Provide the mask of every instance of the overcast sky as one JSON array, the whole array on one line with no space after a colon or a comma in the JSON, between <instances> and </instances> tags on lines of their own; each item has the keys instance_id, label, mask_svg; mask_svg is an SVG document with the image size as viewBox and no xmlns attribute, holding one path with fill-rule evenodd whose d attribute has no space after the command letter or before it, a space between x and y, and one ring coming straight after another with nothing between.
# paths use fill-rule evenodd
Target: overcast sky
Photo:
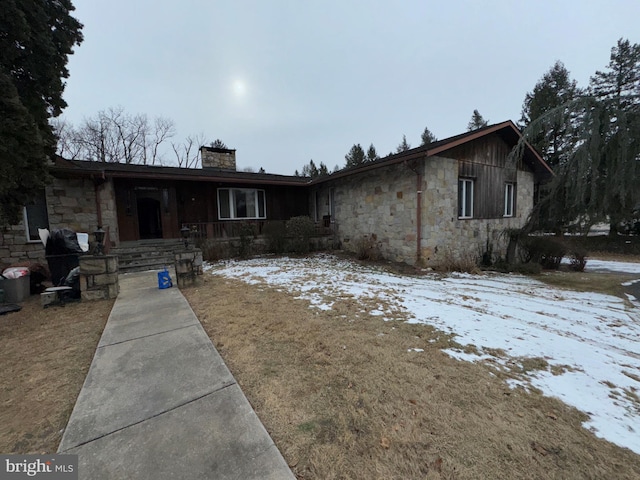
<instances>
[{"instance_id":1,"label":"overcast sky","mask_svg":"<svg viewBox=\"0 0 640 480\"><path fill-rule=\"evenodd\" d=\"M640 0L539 0L528 3L510 0L465 1L291 0L133 0L75 1L75 15L83 24L84 42L70 58L64 118L75 124L110 107L122 106L127 112L172 118L178 131L172 141L179 142L189 135L203 133L209 142L219 138L237 151L238 168L262 167L269 173L291 174L312 159L331 168L344 165L344 156L355 142L366 148L372 142L382 157L395 149L405 133L411 146L418 146L425 125L440 139L464 132L474 108L492 123L519 119L524 96L557 59L563 61L580 86L586 86L591 75L608 64L611 49L621 36L640 44ZM165 163L173 161L167 153Z\"/></svg>"}]
</instances>

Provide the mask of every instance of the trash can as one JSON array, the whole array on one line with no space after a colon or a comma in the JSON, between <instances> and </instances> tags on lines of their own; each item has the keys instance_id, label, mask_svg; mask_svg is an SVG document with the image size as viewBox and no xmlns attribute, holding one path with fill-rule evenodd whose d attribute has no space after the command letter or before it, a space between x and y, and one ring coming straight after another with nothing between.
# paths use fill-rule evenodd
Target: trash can
<instances>
[{"instance_id":1,"label":"trash can","mask_svg":"<svg viewBox=\"0 0 640 480\"><path fill-rule=\"evenodd\" d=\"M48 263L52 282L55 286L59 286L63 284L67 276L72 269L79 266L79 255L83 253L78 241L76 233L68 229L51 230L45 249L45 257Z\"/></svg>"},{"instance_id":2,"label":"trash can","mask_svg":"<svg viewBox=\"0 0 640 480\"><path fill-rule=\"evenodd\" d=\"M17 278L0 278L0 289L4 291L4 301L7 303L19 303L24 301L30 294L30 275L28 272L27 274Z\"/></svg>"}]
</instances>

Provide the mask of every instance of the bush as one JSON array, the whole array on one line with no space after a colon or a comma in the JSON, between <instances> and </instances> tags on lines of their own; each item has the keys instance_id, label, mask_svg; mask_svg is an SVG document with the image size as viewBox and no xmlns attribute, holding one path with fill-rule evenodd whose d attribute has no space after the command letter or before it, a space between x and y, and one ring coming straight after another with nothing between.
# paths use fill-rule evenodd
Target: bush
<instances>
[{"instance_id":1,"label":"bush","mask_svg":"<svg viewBox=\"0 0 640 480\"><path fill-rule=\"evenodd\" d=\"M196 242L196 246L202 251L203 256L203 260L209 262L214 262L225 258L229 258L230 256L229 246L227 242L221 242L213 240L208 240L204 239Z\"/></svg>"},{"instance_id":2,"label":"bush","mask_svg":"<svg viewBox=\"0 0 640 480\"><path fill-rule=\"evenodd\" d=\"M376 241L378 237L374 234L369 235L365 235L356 241L356 255L359 260L371 260L376 261L381 258L381 254Z\"/></svg>"},{"instance_id":3,"label":"bush","mask_svg":"<svg viewBox=\"0 0 640 480\"><path fill-rule=\"evenodd\" d=\"M564 242L556 237L536 236L528 236L520 239L520 243L522 255L523 263L534 262L538 263L544 268L557 270L561 263L562 258L566 255L568 249Z\"/></svg>"},{"instance_id":4,"label":"bush","mask_svg":"<svg viewBox=\"0 0 640 480\"><path fill-rule=\"evenodd\" d=\"M458 272L475 273L479 273L479 260L478 256L469 251L465 252L453 252L449 247L444 251L443 259L439 264L437 269L448 272L454 271Z\"/></svg>"},{"instance_id":5,"label":"bush","mask_svg":"<svg viewBox=\"0 0 640 480\"><path fill-rule=\"evenodd\" d=\"M249 256L252 252L252 245L253 241L256 236L256 225L251 223L241 223L239 230L239 235L240 241L238 249L238 254L241 258L245 258Z\"/></svg>"},{"instance_id":6,"label":"bush","mask_svg":"<svg viewBox=\"0 0 640 480\"><path fill-rule=\"evenodd\" d=\"M587 261L588 252L584 248L577 246L579 247L573 247L570 253L570 268L575 271L580 272L584 271Z\"/></svg>"},{"instance_id":7,"label":"bush","mask_svg":"<svg viewBox=\"0 0 640 480\"><path fill-rule=\"evenodd\" d=\"M307 216L297 216L289 219L286 223L286 234L290 239L289 250L296 253L308 253L310 249L310 239L315 232L315 223Z\"/></svg>"},{"instance_id":8,"label":"bush","mask_svg":"<svg viewBox=\"0 0 640 480\"><path fill-rule=\"evenodd\" d=\"M286 234L287 232L285 223L278 221L272 221L266 223L263 228L263 233L267 241L267 248L270 253L281 254L286 251Z\"/></svg>"}]
</instances>

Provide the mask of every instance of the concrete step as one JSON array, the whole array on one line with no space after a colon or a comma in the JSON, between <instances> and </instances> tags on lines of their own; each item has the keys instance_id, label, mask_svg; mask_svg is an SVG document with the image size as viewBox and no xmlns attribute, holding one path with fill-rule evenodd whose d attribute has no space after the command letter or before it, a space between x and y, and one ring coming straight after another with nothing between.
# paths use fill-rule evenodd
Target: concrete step
<instances>
[{"instance_id":1,"label":"concrete step","mask_svg":"<svg viewBox=\"0 0 640 480\"><path fill-rule=\"evenodd\" d=\"M121 273L126 273L138 271L157 270L161 270L174 264L174 258L175 252L183 248L183 244L181 240L144 240L135 242L123 242L117 248L113 248L111 252L113 254L118 255L119 269Z\"/></svg>"}]
</instances>

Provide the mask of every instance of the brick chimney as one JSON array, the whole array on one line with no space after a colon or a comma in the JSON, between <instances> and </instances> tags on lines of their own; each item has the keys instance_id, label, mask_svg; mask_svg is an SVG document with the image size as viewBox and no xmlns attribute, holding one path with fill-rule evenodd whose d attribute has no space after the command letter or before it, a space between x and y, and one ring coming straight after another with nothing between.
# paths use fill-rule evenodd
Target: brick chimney
<instances>
[{"instance_id":1,"label":"brick chimney","mask_svg":"<svg viewBox=\"0 0 640 480\"><path fill-rule=\"evenodd\" d=\"M202 168L207 169L219 169L236 171L236 166L235 149L217 148L215 147L201 146L200 149Z\"/></svg>"}]
</instances>

